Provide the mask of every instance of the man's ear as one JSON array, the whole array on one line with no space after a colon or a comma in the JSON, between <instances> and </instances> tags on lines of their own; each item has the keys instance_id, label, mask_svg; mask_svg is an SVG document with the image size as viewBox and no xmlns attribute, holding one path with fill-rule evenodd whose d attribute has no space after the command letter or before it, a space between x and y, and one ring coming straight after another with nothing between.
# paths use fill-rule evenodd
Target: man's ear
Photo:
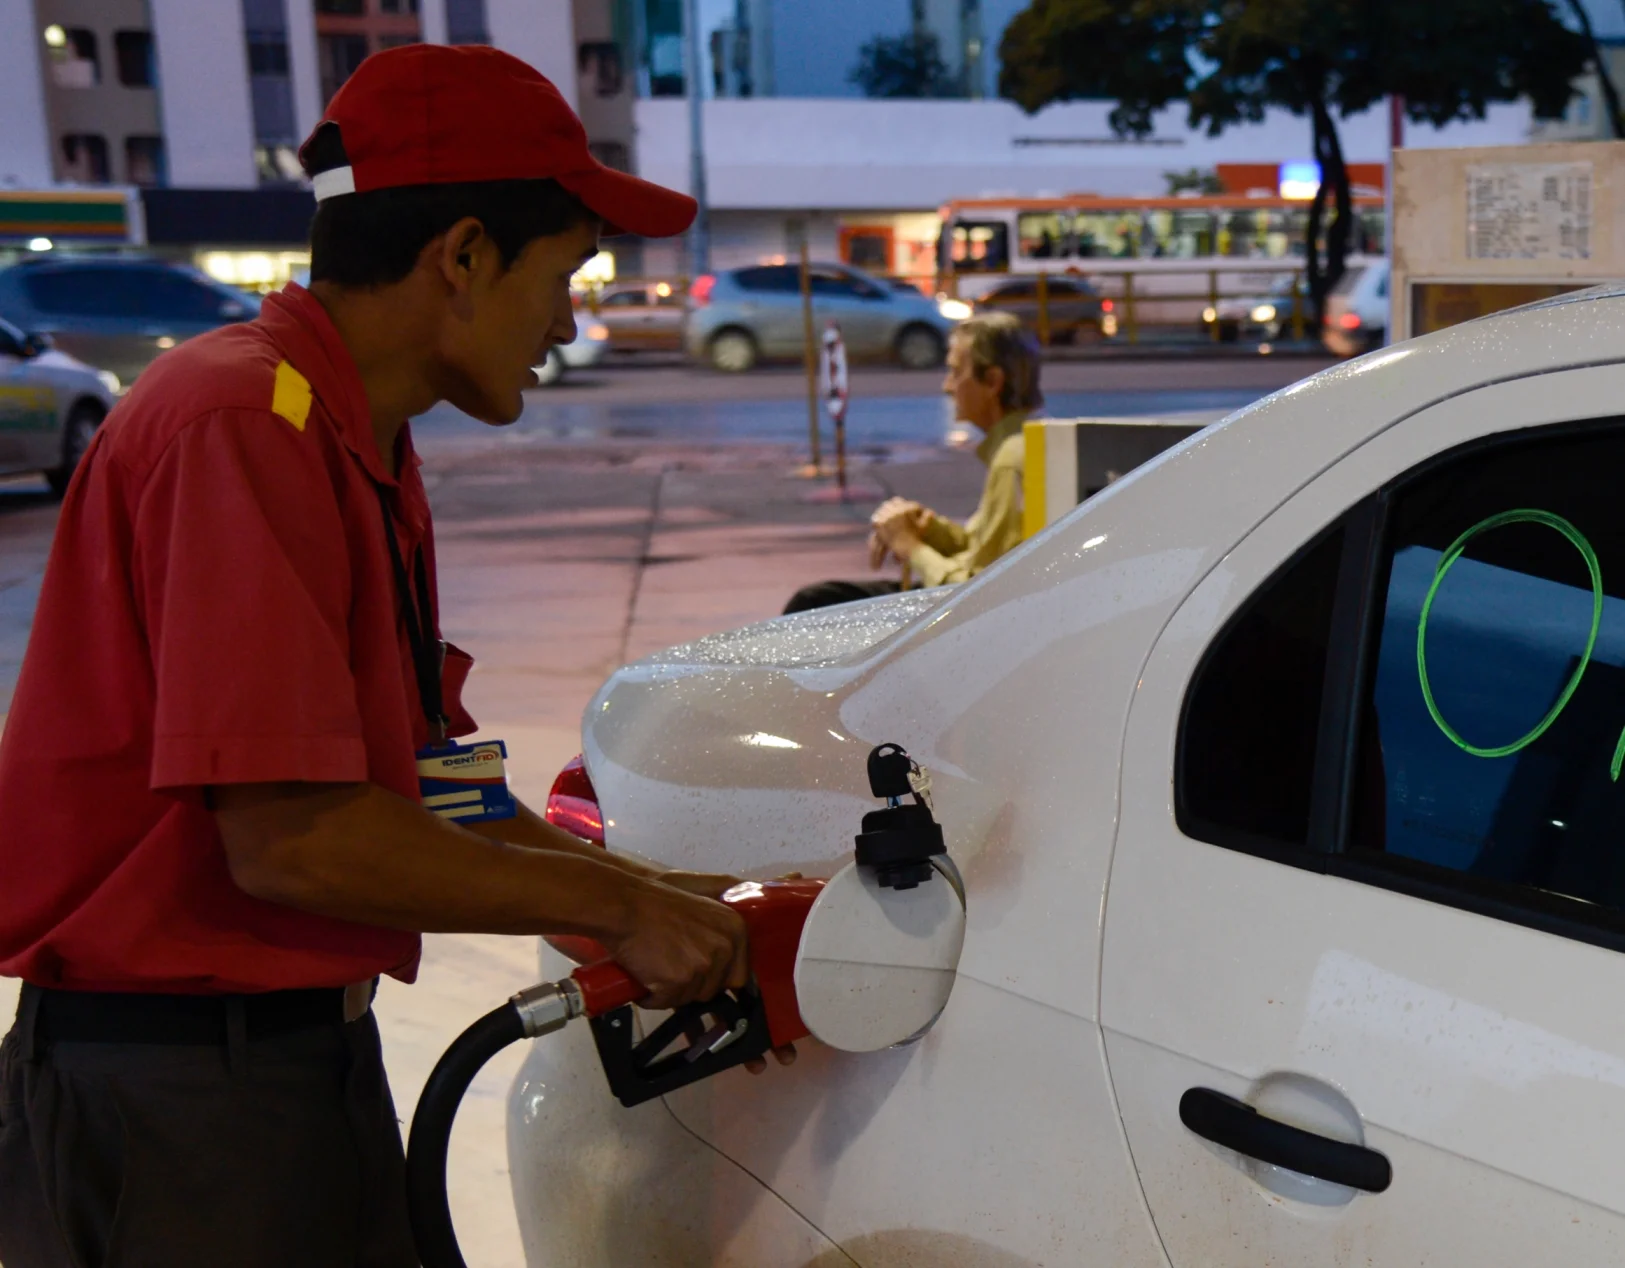
<instances>
[{"instance_id":1,"label":"man's ear","mask_svg":"<svg viewBox=\"0 0 1625 1268\"><path fill-rule=\"evenodd\" d=\"M468 216L453 225L440 240L435 265L448 286L457 291L466 291L478 265L481 254L493 250L493 245L487 237L480 220Z\"/></svg>"},{"instance_id":2,"label":"man's ear","mask_svg":"<svg viewBox=\"0 0 1625 1268\"><path fill-rule=\"evenodd\" d=\"M999 366L989 366L981 377L980 381L1002 399L1004 389L1007 383L1007 377L1003 368Z\"/></svg>"}]
</instances>

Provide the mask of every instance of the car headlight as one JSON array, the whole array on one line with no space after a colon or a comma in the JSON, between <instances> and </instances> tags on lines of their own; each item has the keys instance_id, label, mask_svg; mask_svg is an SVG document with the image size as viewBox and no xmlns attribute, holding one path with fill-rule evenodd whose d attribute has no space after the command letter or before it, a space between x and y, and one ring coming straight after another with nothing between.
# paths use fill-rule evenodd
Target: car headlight
<instances>
[{"instance_id":1,"label":"car headlight","mask_svg":"<svg viewBox=\"0 0 1625 1268\"><path fill-rule=\"evenodd\" d=\"M98 370L96 374L98 379L110 394L119 395L122 391L122 384L116 373L106 370Z\"/></svg>"},{"instance_id":2,"label":"car headlight","mask_svg":"<svg viewBox=\"0 0 1625 1268\"><path fill-rule=\"evenodd\" d=\"M1263 324L1273 321L1277 315L1277 308L1272 304L1263 304L1251 309L1251 319L1254 323Z\"/></svg>"},{"instance_id":3,"label":"car headlight","mask_svg":"<svg viewBox=\"0 0 1625 1268\"><path fill-rule=\"evenodd\" d=\"M1204 309L1202 316L1204 322L1210 324L1214 323L1218 316L1217 311L1214 307L1210 306Z\"/></svg>"},{"instance_id":4,"label":"car headlight","mask_svg":"<svg viewBox=\"0 0 1625 1268\"><path fill-rule=\"evenodd\" d=\"M938 301L937 306L938 312L944 319L952 321L962 321L971 317L974 311L971 305L961 300L950 298L945 298Z\"/></svg>"},{"instance_id":5,"label":"car headlight","mask_svg":"<svg viewBox=\"0 0 1625 1268\"><path fill-rule=\"evenodd\" d=\"M611 335L606 325L600 323L596 323L587 327L585 333L588 340L599 342L607 341Z\"/></svg>"}]
</instances>

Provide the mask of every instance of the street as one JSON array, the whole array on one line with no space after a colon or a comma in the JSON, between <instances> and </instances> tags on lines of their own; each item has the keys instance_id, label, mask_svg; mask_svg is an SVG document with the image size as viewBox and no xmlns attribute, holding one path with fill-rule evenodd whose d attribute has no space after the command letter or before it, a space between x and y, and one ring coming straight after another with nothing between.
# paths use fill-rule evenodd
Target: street
<instances>
[{"instance_id":1,"label":"street","mask_svg":"<svg viewBox=\"0 0 1625 1268\"><path fill-rule=\"evenodd\" d=\"M578 751L580 715L598 686L617 666L662 647L776 615L798 585L830 577L865 576L868 504L808 503L809 483L791 474L805 458L805 383L793 369L728 377L669 366L603 367L528 395L525 417L512 429L488 430L448 409L415 426L437 525L444 635L477 658L464 698L486 737L507 740L514 790L533 807L543 804L556 771ZM528 938L427 936L420 979L411 989L387 979L376 1003L398 1112L406 1124L433 1063L464 1025L537 977L535 950ZM964 517L974 508L983 472L973 455L938 443L947 420L936 374L862 369L854 377L852 423L855 481ZM1240 361L1065 365L1050 374L1049 413L1145 413L1242 405L1321 367L1319 362L1257 359ZM504 1098L525 1051L516 1045L495 1058L476 1079L458 1117L449 1170L453 1211L470 1262L519 1268L523 1261L507 1180ZM58 509L38 481L0 481L0 720L16 681ZM0 1013L12 1009L16 983L0 980Z\"/></svg>"}]
</instances>

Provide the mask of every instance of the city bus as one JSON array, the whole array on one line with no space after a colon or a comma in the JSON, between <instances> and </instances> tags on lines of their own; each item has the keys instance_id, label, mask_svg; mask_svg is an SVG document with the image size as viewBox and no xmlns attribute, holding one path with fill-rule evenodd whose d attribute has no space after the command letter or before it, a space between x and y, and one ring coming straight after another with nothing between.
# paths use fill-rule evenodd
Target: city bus
<instances>
[{"instance_id":1,"label":"city bus","mask_svg":"<svg viewBox=\"0 0 1625 1268\"><path fill-rule=\"evenodd\" d=\"M1077 197L954 200L941 208L937 282L941 292L973 301L1013 275L1084 277L1109 301L1118 325L1201 325L1205 310L1227 297L1282 295L1304 268L1309 207L1306 201L1236 195L1142 198ZM1356 223L1350 241L1350 265L1367 263L1385 252L1385 210L1381 197L1359 196L1354 200Z\"/></svg>"}]
</instances>

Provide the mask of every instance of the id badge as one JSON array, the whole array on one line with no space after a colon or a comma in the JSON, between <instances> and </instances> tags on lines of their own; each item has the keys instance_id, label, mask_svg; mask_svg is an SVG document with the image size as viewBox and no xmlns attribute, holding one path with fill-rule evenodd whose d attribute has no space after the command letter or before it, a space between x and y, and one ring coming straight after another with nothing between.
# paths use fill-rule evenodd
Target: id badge
<instances>
[{"instance_id":1,"label":"id badge","mask_svg":"<svg viewBox=\"0 0 1625 1268\"><path fill-rule=\"evenodd\" d=\"M464 823L511 818L517 814L516 803L508 788L505 772L506 747L503 741L495 740L468 745L451 743L427 746L417 753L417 768L422 799L424 806L445 819Z\"/></svg>"}]
</instances>

